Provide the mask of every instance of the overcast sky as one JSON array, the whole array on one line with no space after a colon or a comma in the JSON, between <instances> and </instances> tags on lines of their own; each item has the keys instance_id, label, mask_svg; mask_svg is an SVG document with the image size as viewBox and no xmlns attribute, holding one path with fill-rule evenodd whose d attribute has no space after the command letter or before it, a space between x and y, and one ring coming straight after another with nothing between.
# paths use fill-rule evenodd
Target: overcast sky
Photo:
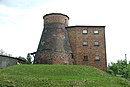
<instances>
[{"instance_id":1,"label":"overcast sky","mask_svg":"<svg viewBox=\"0 0 130 87\"><path fill-rule=\"evenodd\" d=\"M106 38L107 58L108 62L114 62L119 59L123 59L125 58L125 54L127 54L127 59L130 61L130 31L130 1L128 0L0 0L0 49L1 49L15 57L21 56L26 57L27 53L34 52L36 51L38 46L41 35L43 28L43 15L50 13L62 13L68 15L70 18L69 22L69 26L80 25L93 25L106 26Z\"/></svg>"}]
</instances>

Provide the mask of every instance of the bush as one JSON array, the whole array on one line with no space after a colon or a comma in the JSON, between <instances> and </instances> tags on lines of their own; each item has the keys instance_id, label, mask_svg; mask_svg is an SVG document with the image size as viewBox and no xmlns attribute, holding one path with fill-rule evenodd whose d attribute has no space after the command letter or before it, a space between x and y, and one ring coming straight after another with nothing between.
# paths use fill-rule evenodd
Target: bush
<instances>
[{"instance_id":1,"label":"bush","mask_svg":"<svg viewBox=\"0 0 130 87\"><path fill-rule=\"evenodd\" d=\"M108 71L107 72L111 74L116 76L120 76L126 79L130 78L130 72L128 64L129 65L128 63L127 65L127 60L118 60L117 63L112 63L108 65Z\"/></svg>"}]
</instances>

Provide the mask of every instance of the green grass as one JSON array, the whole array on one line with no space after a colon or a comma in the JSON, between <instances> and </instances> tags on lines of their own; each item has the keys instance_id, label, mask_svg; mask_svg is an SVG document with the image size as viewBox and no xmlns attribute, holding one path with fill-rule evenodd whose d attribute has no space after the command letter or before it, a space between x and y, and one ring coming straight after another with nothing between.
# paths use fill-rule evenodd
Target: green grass
<instances>
[{"instance_id":1,"label":"green grass","mask_svg":"<svg viewBox=\"0 0 130 87\"><path fill-rule=\"evenodd\" d=\"M115 77L108 74L107 73L100 70L96 68L89 66L71 65L44 65L40 64L38 65L19 65L8 67L9 68L0 69L0 87L129 87L130 85L130 84L127 80L120 78Z\"/></svg>"}]
</instances>

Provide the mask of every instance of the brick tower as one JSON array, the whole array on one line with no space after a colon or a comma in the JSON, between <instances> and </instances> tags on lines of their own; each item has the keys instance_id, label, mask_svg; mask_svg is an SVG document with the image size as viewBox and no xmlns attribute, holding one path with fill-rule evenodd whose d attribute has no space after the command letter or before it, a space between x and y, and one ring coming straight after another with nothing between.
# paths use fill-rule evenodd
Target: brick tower
<instances>
[{"instance_id":1,"label":"brick tower","mask_svg":"<svg viewBox=\"0 0 130 87\"><path fill-rule=\"evenodd\" d=\"M37 51L35 56L34 61L35 64L39 63L40 64L73 64L72 53L69 41L67 30L64 28L68 26L68 22L69 18L68 16L60 13L52 13L50 14L45 14L47 15L43 16L44 22L44 27L41 37Z\"/></svg>"}]
</instances>

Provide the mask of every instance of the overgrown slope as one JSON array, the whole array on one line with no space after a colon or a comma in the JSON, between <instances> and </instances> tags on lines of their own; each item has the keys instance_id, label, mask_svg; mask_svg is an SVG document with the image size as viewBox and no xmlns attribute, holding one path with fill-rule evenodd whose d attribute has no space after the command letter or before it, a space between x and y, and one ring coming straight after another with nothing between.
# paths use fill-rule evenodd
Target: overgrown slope
<instances>
[{"instance_id":1,"label":"overgrown slope","mask_svg":"<svg viewBox=\"0 0 130 87\"><path fill-rule=\"evenodd\" d=\"M89 66L70 65L44 65L40 64L42 65L22 65L12 66L4 69L0 69L0 87L126 87L130 86L130 85L127 80L115 77L108 74L107 73L93 67Z\"/></svg>"}]
</instances>

